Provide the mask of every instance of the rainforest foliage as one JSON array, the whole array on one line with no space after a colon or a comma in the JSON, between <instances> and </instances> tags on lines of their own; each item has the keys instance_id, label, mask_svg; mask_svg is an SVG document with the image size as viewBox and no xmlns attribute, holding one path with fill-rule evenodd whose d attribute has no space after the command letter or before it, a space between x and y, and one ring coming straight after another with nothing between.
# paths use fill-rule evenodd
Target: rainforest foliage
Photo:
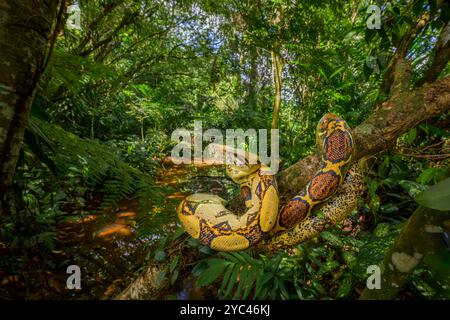
<instances>
[{"instance_id":1,"label":"rainforest foliage","mask_svg":"<svg viewBox=\"0 0 450 320\"><path fill-rule=\"evenodd\" d=\"M437 233L442 245L425 254L393 298L408 299L450 299L450 255L449 176L450 140L448 106L439 114L412 126L391 145L366 159L365 183L367 188L357 209L342 223L291 249L269 254L249 250L236 253L218 253L189 237L180 226L175 208L183 197L194 192L213 192L231 201L238 201L239 189L226 175L222 167L176 166L167 160L175 143L170 136L178 128L194 129L194 120L201 120L204 129L216 128L225 134L227 129L280 129L280 172L314 152L316 123L327 112L343 116L352 128L358 126L391 97L398 58L408 61L408 83L403 92L450 77L450 8L448 2L433 0L354 1L289 0L225 0L79 0L65 3L77 7L81 15L79 29L65 23L70 14L63 14L45 71L39 79L15 172L12 197L0 220L0 299L26 298L109 299L120 293L149 265L160 266L157 281L161 288L155 298L357 299L366 288L367 266L381 264L419 204L448 217ZM82 269L82 290L66 290L67 266L77 264ZM380 28L368 29L369 5L380 5Z\"/></svg>"}]
</instances>

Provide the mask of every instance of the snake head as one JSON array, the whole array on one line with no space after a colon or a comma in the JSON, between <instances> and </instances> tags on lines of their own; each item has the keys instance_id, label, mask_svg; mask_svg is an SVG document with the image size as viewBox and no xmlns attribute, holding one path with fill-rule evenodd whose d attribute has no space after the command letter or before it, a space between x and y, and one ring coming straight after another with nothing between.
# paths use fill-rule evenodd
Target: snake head
<instances>
[{"instance_id":1,"label":"snake head","mask_svg":"<svg viewBox=\"0 0 450 320\"><path fill-rule=\"evenodd\" d=\"M324 145L324 137L326 136L337 127L342 127L342 129L345 129L347 125L343 119L337 115L330 113L328 113L323 116L318 123L316 130L316 142L320 149L323 150Z\"/></svg>"}]
</instances>

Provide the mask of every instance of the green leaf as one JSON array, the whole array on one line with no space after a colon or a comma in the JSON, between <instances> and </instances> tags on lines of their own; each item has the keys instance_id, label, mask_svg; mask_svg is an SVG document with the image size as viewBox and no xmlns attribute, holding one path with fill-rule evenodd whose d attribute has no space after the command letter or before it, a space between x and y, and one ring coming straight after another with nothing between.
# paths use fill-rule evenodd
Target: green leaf
<instances>
[{"instance_id":1,"label":"green leaf","mask_svg":"<svg viewBox=\"0 0 450 320\"><path fill-rule=\"evenodd\" d=\"M279 284L279 286L281 293L281 297L286 300L290 299L289 298L289 294L287 288L286 289L285 282L282 280L280 280L278 284Z\"/></svg>"},{"instance_id":2,"label":"green leaf","mask_svg":"<svg viewBox=\"0 0 450 320\"><path fill-rule=\"evenodd\" d=\"M298 280L296 280L295 282L294 280L294 285L297 295L299 298L299 299L303 300L304 298L302 293L301 288L298 283Z\"/></svg>"},{"instance_id":3,"label":"green leaf","mask_svg":"<svg viewBox=\"0 0 450 320\"><path fill-rule=\"evenodd\" d=\"M338 262L333 260L329 260L324 264L322 265L317 273L319 275L330 272L331 271L339 268L339 264Z\"/></svg>"},{"instance_id":4,"label":"green leaf","mask_svg":"<svg viewBox=\"0 0 450 320\"><path fill-rule=\"evenodd\" d=\"M435 168L428 168L422 171L422 172L417 179L417 182L422 184L426 184L431 183L434 178L437 171L438 173L439 169Z\"/></svg>"},{"instance_id":5,"label":"green leaf","mask_svg":"<svg viewBox=\"0 0 450 320\"><path fill-rule=\"evenodd\" d=\"M328 80L328 79L323 69L319 66L318 69L319 73L324 77L327 82Z\"/></svg>"},{"instance_id":6,"label":"green leaf","mask_svg":"<svg viewBox=\"0 0 450 320\"><path fill-rule=\"evenodd\" d=\"M178 265L179 257L180 256L176 256L175 259L174 258L170 264L170 269L169 269L171 273L175 270Z\"/></svg>"},{"instance_id":7,"label":"green leaf","mask_svg":"<svg viewBox=\"0 0 450 320\"><path fill-rule=\"evenodd\" d=\"M444 211L450 210L450 178L448 178L432 186L428 189L418 195L415 199L416 202L425 207L437 210Z\"/></svg>"},{"instance_id":8,"label":"green leaf","mask_svg":"<svg viewBox=\"0 0 450 320\"><path fill-rule=\"evenodd\" d=\"M255 284L255 288L254 297L255 299L259 298L258 295L261 288L261 282L262 278L264 275L264 269L258 269L258 270L255 274L256 281Z\"/></svg>"},{"instance_id":9,"label":"green leaf","mask_svg":"<svg viewBox=\"0 0 450 320\"><path fill-rule=\"evenodd\" d=\"M353 287L352 283L352 279L350 275L345 275L340 284L336 294L337 298L343 298L347 297L350 293Z\"/></svg>"},{"instance_id":10,"label":"green leaf","mask_svg":"<svg viewBox=\"0 0 450 320\"><path fill-rule=\"evenodd\" d=\"M418 129L414 128L410 130L406 133L405 139L406 137L406 141L410 146L413 143L417 136L417 130Z\"/></svg>"},{"instance_id":11,"label":"green leaf","mask_svg":"<svg viewBox=\"0 0 450 320\"><path fill-rule=\"evenodd\" d=\"M268 267L271 271L276 272L284 256L284 253L279 253L276 257L269 262Z\"/></svg>"},{"instance_id":12,"label":"green leaf","mask_svg":"<svg viewBox=\"0 0 450 320\"><path fill-rule=\"evenodd\" d=\"M185 233L185 231L183 227L179 227L174 233L173 236L172 241L174 241L179 238L179 237Z\"/></svg>"},{"instance_id":13,"label":"green leaf","mask_svg":"<svg viewBox=\"0 0 450 320\"><path fill-rule=\"evenodd\" d=\"M205 272L201 274L197 281L198 286L203 286L208 285L212 283L224 272L226 267L229 265L229 262L222 259L209 259L208 262L208 267L205 271Z\"/></svg>"},{"instance_id":14,"label":"green leaf","mask_svg":"<svg viewBox=\"0 0 450 320\"><path fill-rule=\"evenodd\" d=\"M342 254L344 260L347 265L351 267L352 266L353 266L356 260L356 256L350 252L346 251L343 251Z\"/></svg>"},{"instance_id":15,"label":"green leaf","mask_svg":"<svg viewBox=\"0 0 450 320\"><path fill-rule=\"evenodd\" d=\"M242 257L246 263L253 264L254 264L255 260L256 259L254 259L247 253L243 251L238 253L242 256Z\"/></svg>"},{"instance_id":16,"label":"green leaf","mask_svg":"<svg viewBox=\"0 0 450 320\"><path fill-rule=\"evenodd\" d=\"M234 268L233 272L228 283L227 289L224 295L224 297L229 297L236 282L240 271L240 267L242 267L238 264L236 264Z\"/></svg>"},{"instance_id":17,"label":"green leaf","mask_svg":"<svg viewBox=\"0 0 450 320\"><path fill-rule=\"evenodd\" d=\"M238 252L231 252L229 253L233 256L239 261L244 264L247 264L247 262L244 255L242 253Z\"/></svg>"},{"instance_id":18,"label":"green leaf","mask_svg":"<svg viewBox=\"0 0 450 320\"><path fill-rule=\"evenodd\" d=\"M165 261L167 257L165 252L164 251L164 250L159 249L157 250L156 250L154 259L158 262L163 262Z\"/></svg>"},{"instance_id":19,"label":"green leaf","mask_svg":"<svg viewBox=\"0 0 450 320\"><path fill-rule=\"evenodd\" d=\"M320 293L324 295L328 293L326 291L323 287L320 283L320 282L314 279L312 279L312 284L315 289Z\"/></svg>"},{"instance_id":20,"label":"green leaf","mask_svg":"<svg viewBox=\"0 0 450 320\"><path fill-rule=\"evenodd\" d=\"M264 295L260 296L261 293L266 283L268 283L272 278L273 280L274 275L273 273L265 271L266 270L260 269L262 270L260 274L258 274L256 281L255 294L255 298L264 298Z\"/></svg>"},{"instance_id":21,"label":"green leaf","mask_svg":"<svg viewBox=\"0 0 450 320\"><path fill-rule=\"evenodd\" d=\"M343 243L341 239L337 236L333 234L330 232L322 232L321 235L321 237L327 241L327 242L336 247L342 247Z\"/></svg>"},{"instance_id":22,"label":"green leaf","mask_svg":"<svg viewBox=\"0 0 450 320\"><path fill-rule=\"evenodd\" d=\"M423 124L419 126L419 127L428 134L431 133L437 136L444 137L449 137L450 135L448 132L440 128L434 126L430 124Z\"/></svg>"},{"instance_id":23,"label":"green leaf","mask_svg":"<svg viewBox=\"0 0 450 320\"><path fill-rule=\"evenodd\" d=\"M387 203L380 206L380 209L381 213L385 214L389 214L394 212L398 212L399 208L395 205L391 203Z\"/></svg>"},{"instance_id":24,"label":"green leaf","mask_svg":"<svg viewBox=\"0 0 450 320\"><path fill-rule=\"evenodd\" d=\"M196 277L198 277L205 271L208 266L207 262L204 260L195 265L195 267L193 268L191 273Z\"/></svg>"},{"instance_id":25,"label":"green leaf","mask_svg":"<svg viewBox=\"0 0 450 320\"><path fill-rule=\"evenodd\" d=\"M190 247L194 247L195 248L200 246L201 244L202 243L198 240L194 238L189 238L188 242L187 243Z\"/></svg>"},{"instance_id":26,"label":"green leaf","mask_svg":"<svg viewBox=\"0 0 450 320\"><path fill-rule=\"evenodd\" d=\"M388 223L379 223L375 228L373 232L373 235L377 237L383 237L389 235L389 234L391 231L390 226L392 226Z\"/></svg>"},{"instance_id":27,"label":"green leaf","mask_svg":"<svg viewBox=\"0 0 450 320\"><path fill-rule=\"evenodd\" d=\"M402 180L398 181L398 184L403 187L412 198L416 197L419 194L427 188L427 186L422 185L413 181L407 180Z\"/></svg>"},{"instance_id":28,"label":"green leaf","mask_svg":"<svg viewBox=\"0 0 450 320\"><path fill-rule=\"evenodd\" d=\"M173 285L178 278L179 273L179 269L177 269L172 273L171 278L171 284Z\"/></svg>"},{"instance_id":29,"label":"green leaf","mask_svg":"<svg viewBox=\"0 0 450 320\"><path fill-rule=\"evenodd\" d=\"M240 275L239 283L236 291L233 297L233 299L237 299L241 297L241 292L244 285L247 279L247 275L248 275L250 269L251 268L247 266L243 266L245 267L241 270Z\"/></svg>"},{"instance_id":30,"label":"green leaf","mask_svg":"<svg viewBox=\"0 0 450 320\"><path fill-rule=\"evenodd\" d=\"M219 252L219 254L218 255L223 257L230 261L237 263L239 263L242 261L239 259L227 252Z\"/></svg>"},{"instance_id":31,"label":"green leaf","mask_svg":"<svg viewBox=\"0 0 450 320\"><path fill-rule=\"evenodd\" d=\"M330 80L335 76L340 73L341 73L341 72L344 68L344 66L343 66L341 67L340 67L331 74L329 78Z\"/></svg>"},{"instance_id":32,"label":"green leaf","mask_svg":"<svg viewBox=\"0 0 450 320\"><path fill-rule=\"evenodd\" d=\"M219 292L223 293L222 294L226 293L224 291L226 286L230 279L232 274L233 274L233 270L235 265L234 263L230 263L226 268L226 269Z\"/></svg>"},{"instance_id":33,"label":"green leaf","mask_svg":"<svg viewBox=\"0 0 450 320\"><path fill-rule=\"evenodd\" d=\"M199 252L204 254L207 255L211 255L212 251L208 246L202 246L199 248Z\"/></svg>"},{"instance_id":34,"label":"green leaf","mask_svg":"<svg viewBox=\"0 0 450 320\"><path fill-rule=\"evenodd\" d=\"M386 178L388 174L389 168L389 157L387 156L385 157L384 158L383 163L379 166L378 171L378 175L382 178Z\"/></svg>"},{"instance_id":35,"label":"green leaf","mask_svg":"<svg viewBox=\"0 0 450 320\"><path fill-rule=\"evenodd\" d=\"M243 294L242 299L246 299L250 293L253 287L254 287L254 283L256 279L256 274L255 270L252 269L251 273L250 271L247 280L246 287L245 285L245 290Z\"/></svg>"}]
</instances>

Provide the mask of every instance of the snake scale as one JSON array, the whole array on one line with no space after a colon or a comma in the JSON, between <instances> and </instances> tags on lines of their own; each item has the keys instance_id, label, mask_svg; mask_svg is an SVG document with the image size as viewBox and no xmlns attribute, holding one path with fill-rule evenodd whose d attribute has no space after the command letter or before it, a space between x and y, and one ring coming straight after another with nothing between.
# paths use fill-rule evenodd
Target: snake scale
<instances>
[{"instance_id":1,"label":"snake scale","mask_svg":"<svg viewBox=\"0 0 450 320\"><path fill-rule=\"evenodd\" d=\"M355 150L351 129L343 119L333 114L325 114L319 122L316 131L316 142L321 154L321 162L317 171L301 191L279 210L279 195L275 176L266 173L268 168L259 162L253 165L249 162L226 166L226 173L232 180L240 185L247 211L241 215L236 215L225 207L225 200L215 195L198 193L186 197L179 205L177 212L182 225L191 236L213 249L221 251L237 251L257 246L265 246L269 251L280 247L292 245L309 238L343 219L347 213L356 207L357 199L361 192L363 183L357 163L349 169ZM321 209L321 215L310 215L319 208Z\"/></svg>"}]
</instances>

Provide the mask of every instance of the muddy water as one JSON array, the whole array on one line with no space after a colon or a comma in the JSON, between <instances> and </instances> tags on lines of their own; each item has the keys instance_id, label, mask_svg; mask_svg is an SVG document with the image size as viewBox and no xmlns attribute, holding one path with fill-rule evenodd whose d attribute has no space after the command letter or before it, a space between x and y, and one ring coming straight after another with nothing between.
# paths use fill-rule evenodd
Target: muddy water
<instances>
[{"instance_id":1,"label":"muddy water","mask_svg":"<svg viewBox=\"0 0 450 320\"><path fill-rule=\"evenodd\" d=\"M164 188L170 188L172 191L166 194L165 198L174 202L178 202L185 198L189 194L197 192L205 192L215 194L222 196L227 196L231 193L235 192L235 186L226 178L222 168L208 165L174 165L168 159L161 162L161 168L156 177L156 184ZM133 228L133 221L138 215L140 206L138 198L131 198L120 201L117 207L106 211L101 214L92 214L86 215L76 221L75 224L80 224L87 229L91 229L93 238L102 239L106 241L113 241L115 236L128 237L132 237L135 231ZM154 211L164 211L160 208L153 208ZM107 222L102 222L106 218Z\"/></svg>"}]
</instances>

